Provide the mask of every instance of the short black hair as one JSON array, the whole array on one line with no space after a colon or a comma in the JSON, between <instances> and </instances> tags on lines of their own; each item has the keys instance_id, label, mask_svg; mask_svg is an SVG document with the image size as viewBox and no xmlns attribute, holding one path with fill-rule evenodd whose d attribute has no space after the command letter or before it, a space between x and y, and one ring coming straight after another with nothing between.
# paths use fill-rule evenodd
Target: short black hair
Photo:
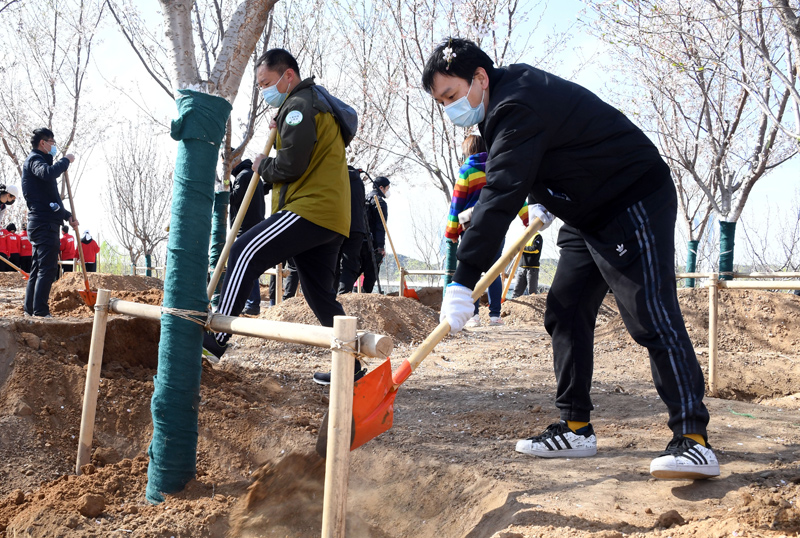
<instances>
[{"instance_id":1,"label":"short black hair","mask_svg":"<svg viewBox=\"0 0 800 538\"><path fill-rule=\"evenodd\" d=\"M422 86L427 93L431 93L434 76L438 73L444 75L458 77L471 82L477 67L483 67L489 75L494 71L494 62L478 45L467 39L451 37L438 44L427 60L422 75ZM451 49L446 56L444 52L447 48Z\"/></svg>"},{"instance_id":2,"label":"short black hair","mask_svg":"<svg viewBox=\"0 0 800 538\"><path fill-rule=\"evenodd\" d=\"M390 186L390 182L388 178L384 176L377 176L373 182L376 187L386 187Z\"/></svg>"},{"instance_id":3,"label":"short black hair","mask_svg":"<svg viewBox=\"0 0 800 538\"><path fill-rule=\"evenodd\" d=\"M66 225L63 225L62 227L62 231L63 233L67 233L69 229L70 228Z\"/></svg>"},{"instance_id":4,"label":"short black hair","mask_svg":"<svg viewBox=\"0 0 800 538\"><path fill-rule=\"evenodd\" d=\"M7 231L15 232L17 228L16 227L15 223L11 222L13 223L9 223L6 228Z\"/></svg>"},{"instance_id":5,"label":"short black hair","mask_svg":"<svg viewBox=\"0 0 800 538\"><path fill-rule=\"evenodd\" d=\"M278 48L267 50L256 62L256 69L263 65L270 71L280 72L289 69L293 69L299 78L300 72L298 64L293 55L284 49Z\"/></svg>"},{"instance_id":6,"label":"short black hair","mask_svg":"<svg viewBox=\"0 0 800 538\"><path fill-rule=\"evenodd\" d=\"M54 139L54 133L49 129L44 127L35 129L30 139L32 149L38 149L39 141Z\"/></svg>"}]
</instances>

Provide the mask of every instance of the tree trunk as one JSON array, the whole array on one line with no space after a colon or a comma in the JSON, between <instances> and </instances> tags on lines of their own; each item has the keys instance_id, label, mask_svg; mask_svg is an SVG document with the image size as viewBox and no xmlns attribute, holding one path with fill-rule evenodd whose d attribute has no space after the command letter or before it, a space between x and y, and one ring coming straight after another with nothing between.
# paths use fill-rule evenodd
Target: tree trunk
<instances>
[{"instance_id":1,"label":"tree trunk","mask_svg":"<svg viewBox=\"0 0 800 538\"><path fill-rule=\"evenodd\" d=\"M734 249L734 242L736 222L719 221L720 231L720 243L719 266L720 280L732 280Z\"/></svg>"},{"instance_id":2,"label":"tree trunk","mask_svg":"<svg viewBox=\"0 0 800 538\"><path fill-rule=\"evenodd\" d=\"M458 247L458 242L455 242L445 239L445 254L444 271L443 294L446 293L447 286L452 282L452 278L456 268L457 263L457 259L456 255Z\"/></svg>"},{"instance_id":3,"label":"tree trunk","mask_svg":"<svg viewBox=\"0 0 800 538\"><path fill-rule=\"evenodd\" d=\"M225 244L226 238L226 225L230 195L229 191L215 192L211 237L211 243L209 251L209 266L212 271L215 269ZM224 278L224 273L220 278L211 301L213 306L216 307L218 303L222 282Z\"/></svg>"},{"instance_id":4,"label":"tree trunk","mask_svg":"<svg viewBox=\"0 0 800 538\"><path fill-rule=\"evenodd\" d=\"M152 258L151 253L146 253L145 256L145 260L146 270L145 274L149 277L152 276L151 265L152 267Z\"/></svg>"},{"instance_id":5,"label":"tree trunk","mask_svg":"<svg viewBox=\"0 0 800 538\"><path fill-rule=\"evenodd\" d=\"M696 268L697 255L697 251L699 244L699 240L688 240L688 247L686 265L686 272L691 273L695 272ZM695 278L685 278L685 284L687 288L695 288Z\"/></svg>"},{"instance_id":6,"label":"tree trunk","mask_svg":"<svg viewBox=\"0 0 800 538\"><path fill-rule=\"evenodd\" d=\"M232 107L229 102L221 98L188 90L180 90L177 102L180 117L172 122L171 136L179 142L173 182L173 193L163 303L164 309L179 309L200 317L207 312L206 279L216 163L227 120ZM162 503L165 494L180 492L196 473L196 454L198 431L198 407L200 386L203 326L168 312L162 315L157 375L154 379L154 391L151 403L153 423L153 438L148 451L150 457L146 498L153 503Z\"/></svg>"}]
</instances>

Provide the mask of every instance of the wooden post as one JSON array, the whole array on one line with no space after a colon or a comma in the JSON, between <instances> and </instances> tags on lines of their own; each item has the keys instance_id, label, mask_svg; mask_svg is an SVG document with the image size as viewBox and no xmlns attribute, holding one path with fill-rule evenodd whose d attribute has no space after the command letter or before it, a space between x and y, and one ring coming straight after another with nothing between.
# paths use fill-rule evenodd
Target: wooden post
<instances>
[{"instance_id":1,"label":"wooden post","mask_svg":"<svg viewBox=\"0 0 800 538\"><path fill-rule=\"evenodd\" d=\"M709 363L708 369L709 373L709 395L715 398L718 394L717 361L718 359L718 304L719 288L718 273L712 273L708 284L709 290L709 314L708 337Z\"/></svg>"},{"instance_id":2,"label":"wooden post","mask_svg":"<svg viewBox=\"0 0 800 538\"><path fill-rule=\"evenodd\" d=\"M335 316L334 321L334 331L335 345L333 350L328 420L328 439L324 491L322 526L322 538L344 538L345 532L347 485L349 470L349 462L353 397L354 355L349 351L355 347L357 334L357 318L348 316Z\"/></svg>"},{"instance_id":3,"label":"wooden post","mask_svg":"<svg viewBox=\"0 0 800 538\"><path fill-rule=\"evenodd\" d=\"M76 466L75 473L81 475L81 467L91 461L91 449L96 411L97 397L107 323L109 298L110 290L100 289L97 296L93 327L91 336L89 356L84 394Z\"/></svg>"},{"instance_id":4,"label":"wooden post","mask_svg":"<svg viewBox=\"0 0 800 538\"><path fill-rule=\"evenodd\" d=\"M277 305L282 303L283 287L283 264L279 263L276 268L275 283L275 304Z\"/></svg>"}]
</instances>

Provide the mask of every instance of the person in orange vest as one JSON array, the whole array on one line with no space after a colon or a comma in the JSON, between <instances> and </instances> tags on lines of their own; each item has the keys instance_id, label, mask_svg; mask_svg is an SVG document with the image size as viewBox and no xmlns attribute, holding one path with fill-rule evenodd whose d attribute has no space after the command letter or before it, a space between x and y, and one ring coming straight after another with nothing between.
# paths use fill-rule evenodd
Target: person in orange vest
<instances>
[{"instance_id":1,"label":"person in orange vest","mask_svg":"<svg viewBox=\"0 0 800 538\"><path fill-rule=\"evenodd\" d=\"M73 272L73 267L72 262L76 255L75 244L75 239L69 232L69 227L65 225L62 228L62 236L60 240L60 260L63 262L70 262L68 263L62 264L62 272Z\"/></svg>"},{"instance_id":2,"label":"person in orange vest","mask_svg":"<svg viewBox=\"0 0 800 538\"><path fill-rule=\"evenodd\" d=\"M96 272L96 261L97 255L100 251L100 247L92 237L88 229L87 228L84 232L79 245L83 252L87 272ZM76 253L76 259L80 259Z\"/></svg>"},{"instance_id":3,"label":"person in orange vest","mask_svg":"<svg viewBox=\"0 0 800 538\"><path fill-rule=\"evenodd\" d=\"M9 233L7 229L0 229L0 255L6 260L10 260L7 237ZM0 262L1 268L0 266L0 271L5 272L10 272L14 270L7 264L3 262Z\"/></svg>"},{"instance_id":4,"label":"person in orange vest","mask_svg":"<svg viewBox=\"0 0 800 538\"><path fill-rule=\"evenodd\" d=\"M16 232L16 226L14 223L10 223L6 228L7 234L6 233L7 249L9 254L9 258L12 263L18 267L20 267L20 239Z\"/></svg>"},{"instance_id":5,"label":"person in orange vest","mask_svg":"<svg viewBox=\"0 0 800 538\"><path fill-rule=\"evenodd\" d=\"M32 262L32 246L27 234L27 225L23 224L22 232L19 236L20 242L20 268L26 272L30 273Z\"/></svg>"}]
</instances>

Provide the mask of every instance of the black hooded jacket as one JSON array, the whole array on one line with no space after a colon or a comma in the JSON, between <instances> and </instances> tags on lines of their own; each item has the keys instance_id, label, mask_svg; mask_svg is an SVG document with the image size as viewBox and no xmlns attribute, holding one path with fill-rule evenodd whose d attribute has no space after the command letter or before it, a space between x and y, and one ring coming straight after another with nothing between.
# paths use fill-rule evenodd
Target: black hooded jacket
<instances>
[{"instance_id":1,"label":"black hooded jacket","mask_svg":"<svg viewBox=\"0 0 800 538\"><path fill-rule=\"evenodd\" d=\"M231 188L229 220L231 225L233 225L240 208L249 185L254 173L252 169L252 161L248 159L244 159L230 172L234 179ZM243 220L241 227L237 236L245 232L264 220L265 216L265 212L264 187L261 181L258 181L247 211Z\"/></svg>"},{"instance_id":2,"label":"black hooded jacket","mask_svg":"<svg viewBox=\"0 0 800 538\"><path fill-rule=\"evenodd\" d=\"M385 248L385 229L375 202L376 195L384 218L388 222L388 207L383 194L378 188L374 188L367 196L366 204L367 218L370 229L374 249Z\"/></svg>"},{"instance_id":3,"label":"black hooded jacket","mask_svg":"<svg viewBox=\"0 0 800 538\"><path fill-rule=\"evenodd\" d=\"M59 225L64 221L68 221L72 214L66 209L58 191L57 178L67 170L70 163L66 157L60 159L54 164L52 156L39 150L32 150L24 162L21 181L22 190L28 209L29 227L44 223L55 223ZM57 208L51 208L50 203L58 204Z\"/></svg>"},{"instance_id":4,"label":"black hooded jacket","mask_svg":"<svg viewBox=\"0 0 800 538\"><path fill-rule=\"evenodd\" d=\"M348 170L351 193L351 218L350 233L361 233L365 234L368 232L364 217L365 213L365 187L358 170L351 166L348 166Z\"/></svg>"},{"instance_id":5,"label":"black hooded jacket","mask_svg":"<svg viewBox=\"0 0 800 538\"><path fill-rule=\"evenodd\" d=\"M566 223L584 231L598 230L628 207L655 191L669 180L669 170L651 140L623 114L581 86L525 64L516 64L490 72L490 97L486 117L479 127L488 148L486 168L487 181L472 215L472 225L464 234L458 250L459 263L453 280L470 288L491 265L511 222L526 199L541 204Z\"/></svg>"}]
</instances>

